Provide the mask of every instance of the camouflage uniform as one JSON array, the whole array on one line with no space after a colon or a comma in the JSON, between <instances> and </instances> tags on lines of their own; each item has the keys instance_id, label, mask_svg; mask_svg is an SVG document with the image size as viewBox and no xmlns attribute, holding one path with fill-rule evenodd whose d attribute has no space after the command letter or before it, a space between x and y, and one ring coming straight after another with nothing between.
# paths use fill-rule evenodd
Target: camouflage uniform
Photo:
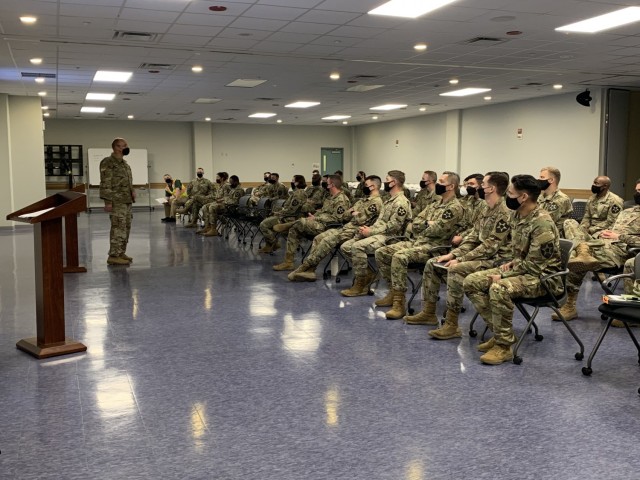
<instances>
[{"instance_id":1,"label":"camouflage uniform","mask_svg":"<svg viewBox=\"0 0 640 480\"><path fill-rule=\"evenodd\" d=\"M565 194L559 190L557 190L548 197L542 193L538 198L538 203L542 209L548 212L554 221L558 230L560 236L564 238L564 224L566 220L570 219L573 209L571 199Z\"/></svg>"},{"instance_id":2,"label":"camouflage uniform","mask_svg":"<svg viewBox=\"0 0 640 480\"><path fill-rule=\"evenodd\" d=\"M627 247L640 247L640 205L635 207L623 210L618 216L611 230L619 235L619 239L615 241L611 239L592 239L586 242L590 248L592 256L598 260L599 264L595 270L606 268L619 268L624 264L628 257ZM572 293L578 292L584 278L585 272L570 272L568 276L567 285L567 290Z\"/></svg>"},{"instance_id":3,"label":"camouflage uniform","mask_svg":"<svg viewBox=\"0 0 640 480\"><path fill-rule=\"evenodd\" d=\"M279 199L287 199L289 195L289 188L285 185L279 182L278 181L275 185L274 197L272 197L272 200Z\"/></svg>"},{"instance_id":4,"label":"camouflage uniform","mask_svg":"<svg viewBox=\"0 0 640 480\"><path fill-rule=\"evenodd\" d=\"M459 200L464 210L464 215L462 225L460 229L456 234L463 237L470 233L474 225L477 225L480 218L485 212L487 206L486 202L472 195L463 197Z\"/></svg>"},{"instance_id":5,"label":"camouflage uniform","mask_svg":"<svg viewBox=\"0 0 640 480\"><path fill-rule=\"evenodd\" d=\"M585 209L585 214L579 226L574 219L565 220L564 225L564 232L567 239L581 241L586 241L598 235L601 231L609 229L614 225L617 217L623 209L623 200L618 196L610 191L600 199L594 194L588 200Z\"/></svg>"},{"instance_id":6,"label":"camouflage uniform","mask_svg":"<svg viewBox=\"0 0 640 480\"><path fill-rule=\"evenodd\" d=\"M305 204L302 209L302 213L312 213L321 208L324 200L326 191L320 186L309 186L305 189L305 193L307 196L307 200Z\"/></svg>"},{"instance_id":7,"label":"camouflage uniform","mask_svg":"<svg viewBox=\"0 0 640 480\"><path fill-rule=\"evenodd\" d=\"M365 183L364 178L363 180L359 182L356 188L355 192L353 196L357 200L364 198L365 196L363 188Z\"/></svg>"},{"instance_id":8,"label":"camouflage uniform","mask_svg":"<svg viewBox=\"0 0 640 480\"><path fill-rule=\"evenodd\" d=\"M294 223L289 230L287 239L286 250L287 256L293 256L300 243L300 238L305 235L314 236L326 230L327 224L334 223L343 223L349 220L349 215L348 211L351 207L348 197L340 190L337 194L331 197L324 202L322 209L311 218L301 218Z\"/></svg>"},{"instance_id":9,"label":"camouflage uniform","mask_svg":"<svg viewBox=\"0 0 640 480\"><path fill-rule=\"evenodd\" d=\"M511 213L505 205L504 201L501 197L495 207L484 209L485 214L481 217L459 246L450 252L459 263L449 267L445 270L434 266L435 258L430 259L426 264L423 274L423 296L426 301L435 303L438 299L441 278L446 272L447 282L447 311L460 312L464 295L463 282L465 277L472 273L492 268L508 261L511 254L510 234L511 230Z\"/></svg>"},{"instance_id":10,"label":"camouflage uniform","mask_svg":"<svg viewBox=\"0 0 640 480\"><path fill-rule=\"evenodd\" d=\"M196 178L192 180L187 188L187 192L189 199L185 205L185 211L190 211L192 222L195 222L198 217L199 212L202 206L212 201L214 192L214 185L209 179L196 177Z\"/></svg>"},{"instance_id":11,"label":"camouflage uniform","mask_svg":"<svg viewBox=\"0 0 640 480\"><path fill-rule=\"evenodd\" d=\"M439 202L440 197L434 194L436 193L427 187L425 187L418 192L415 198L415 205L412 211L414 218L418 215L428 206L433 205Z\"/></svg>"},{"instance_id":12,"label":"camouflage uniform","mask_svg":"<svg viewBox=\"0 0 640 480\"><path fill-rule=\"evenodd\" d=\"M229 183L225 182L223 183L216 183L214 186L214 190L212 194L213 197L211 201L206 204L202 207L204 225L217 225L217 216L225 210L224 199L230 194L231 190Z\"/></svg>"},{"instance_id":13,"label":"camouflage uniform","mask_svg":"<svg viewBox=\"0 0 640 480\"><path fill-rule=\"evenodd\" d=\"M126 160L117 158L112 155L103 159L100 164L100 198L111 203L112 207L110 214L111 227L110 232L110 244L109 257L121 257L125 254L131 227L133 195L133 186L131 169Z\"/></svg>"},{"instance_id":14,"label":"camouflage uniform","mask_svg":"<svg viewBox=\"0 0 640 480\"><path fill-rule=\"evenodd\" d=\"M534 298L547 294L540 281L540 276L562 271L562 263L558 232L553 220L547 212L537 207L522 219L516 211L512 217L512 268L507 271L495 268L470 274L464 280L463 287L466 294L494 334L496 344L508 346L516 342L512 326L514 304L512 298ZM557 277L549 281L550 289L553 293L560 293L563 287L561 278ZM500 275L502 279L489 285L489 275Z\"/></svg>"},{"instance_id":15,"label":"camouflage uniform","mask_svg":"<svg viewBox=\"0 0 640 480\"><path fill-rule=\"evenodd\" d=\"M379 248L385 245L389 237L402 235L408 222L411 220L411 215L410 202L401 191L400 192L393 196L389 196L384 202L379 216L375 223L370 227L370 235L365 238L356 237L343 243L341 247L341 251L351 262L355 277L366 275L368 267L367 255L372 254Z\"/></svg>"},{"instance_id":16,"label":"camouflage uniform","mask_svg":"<svg viewBox=\"0 0 640 480\"><path fill-rule=\"evenodd\" d=\"M281 210L274 215L268 217L260 223L259 228L267 244L273 245L276 241L276 236L273 229L274 226L280 223L291 222L297 220L301 215L301 210L307 199L305 192L301 189L295 189L292 194L285 202Z\"/></svg>"},{"instance_id":17,"label":"camouflage uniform","mask_svg":"<svg viewBox=\"0 0 640 480\"><path fill-rule=\"evenodd\" d=\"M373 196L366 196L355 203L351 210L357 214L352 214L350 222L341 228L327 230L321 233L314 238L311 250L303 262L303 266L310 269L315 269L320 262L338 245L346 241L354 238L358 233L360 226L371 226L377 218L382 208L382 201L379 195Z\"/></svg>"},{"instance_id":18,"label":"camouflage uniform","mask_svg":"<svg viewBox=\"0 0 640 480\"><path fill-rule=\"evenodd\" d=\"M248 203L252 206L256 206L259 200L264 196L268 198L272 198L271 197L272 184L266 182L254 188L251 193L251 196Z\"/></svg>"},{"instance_id":19,"label":"camouflage uniform","mask_svg":"<svg viewBox=\"0 0 640 480\"><path fill-rule=\"evenodd\" d=\"M380 248L375 253L376 262L383 278L390 284L392 291L407 291L407 270L409 263L424 263L435 254L431 251L437 246L450 243L450 239L459 229L464 217L463 207L455 197L445 202L441 200L435 207L428 207L415 218L412 223L412 229L415 240L401 242ZM426 223L430 221L434 221L430 226Z\"/></svg>"},{"instance_id":20,"label":"camouflage uniform","mask_svg":"<svg viewBox=\"0 0 640 480\"><path fill-rule=\"evenodd\" d=\"M220 199L221 203L213 202L205 206L206 211L205 220L205 226L209 225L216 226L218 222L218 216L225 213L229 208L231 206L239 204L239 200L245 194L243 189L240 184L235 188L233 188L228 184L221 188L227 193Z\"/></svg>"}]
</instances>

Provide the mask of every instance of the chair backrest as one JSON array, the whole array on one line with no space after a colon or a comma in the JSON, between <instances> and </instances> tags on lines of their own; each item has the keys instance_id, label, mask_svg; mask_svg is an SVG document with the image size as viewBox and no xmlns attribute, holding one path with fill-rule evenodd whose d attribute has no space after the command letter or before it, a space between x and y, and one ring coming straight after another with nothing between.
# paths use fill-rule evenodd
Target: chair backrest
<instances>
[{"instance_id":1,"label":"chair backrest","mask_svg":"<svg viewBox=\"0 0 640 480\"><path fill-rule=\"evenodd\" d=\"M245 189L245 193L248 195L250 195L252 192L254 187L248 187Z\"/></svg>"},{"instance_id":2,"label":"chair backrest","mask_svg":"<svg viewBox=\"0 0 640 480\"><path fill-rule=\"evenodd\" d=\"M636 204L634 199L630 200L627 200L623 202L623 209L626 209L634 207Z\"/></svg>"},{"instance_id":3,"label":"chair backrest","mask_svg":"<svg viewBox=\"0 0 640 480\"><path fill-rule=\"evenodd\" d=\"M587 201L580 199L574 199L572 203L573 210L571 216L571 218L577 221L580 222L584 216L586 208Z\"/></svg>"},{"instance_id":4,"label":"chair backrest","mask_svg":"<svg viewBox=\"0 0 640 480\"><path fill-rule=\"evenodd\" d=\"M251 195L244 195L239 199L238 204L239 207L246 207L251 197Z\"/></svg>"},{"instance_id":5,"label":"chair backrest","mask_svg":"<svg viewBox=\"0 0 640 480\"><path fill-rule=\"evenodd\" d=\"M560 244L561 256L562 266L565 270L567 267L571 252L574 247L573 241L566 239L559 239Z\"/></svg>"},{"instance_id":6,"label":"chair backrest","mask_svg":"<svg viewBox=\"0 0 640 480\"><path fill-rule=\"evenodd\" d=\"M276 212L282 209L284 204L287 201L284 199L277 199L273 202L272 207L272 212Z\"/></svg>"},{"instance_id":7,"label":"chair backrest","mask_svg":"<svg viewBox=\"0 0 640 480\"><path fill-rule=\"evenodd\" d=\"M260 198L256 207L257 210L270 210L271 204L272 204L272 200L270 198L266 197L261 197L263 198Z\"/></svg>"}]
</instances>

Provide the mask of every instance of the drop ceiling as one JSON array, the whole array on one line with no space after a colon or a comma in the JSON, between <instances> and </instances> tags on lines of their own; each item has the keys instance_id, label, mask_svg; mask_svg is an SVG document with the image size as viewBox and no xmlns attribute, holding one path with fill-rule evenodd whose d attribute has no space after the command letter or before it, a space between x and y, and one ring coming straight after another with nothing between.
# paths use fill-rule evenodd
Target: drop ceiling
<instances>
[{"instance_id":1,"label":"drop ceiling","mask_svg":"<svg viewBox=\"0 0 640 480\"><path fill-rule=\"evenodd\" d=\"M457 88L489 87L492 104L606 86L634 89L640 87L640 23L597 34L569 34L556 32L554 28L630 5L629 1L546 0L461 0L415 20L366 14L384 0L269 0L245 1L159 0L1 0L0 5L0 93L35 96L42 90L48 93L42 100L52 118L102 118L171 121L203 121L259 124L280 121L288 125L329 125L321 118L336 115L350 115L349 125L373 123L371 107L388 103L406 104L407 108L378 114L378 122L488 104L482 95L451 99L438 94ZM124 70L134 72L130 82L123 84L93 83L96 70ZM117 94L113 102L92 102L84 100L88 92ZM322 102L310 109L287 109L284 105L301 100ZM80 114L82 105L106 106L104 114ZM20 15L35 15L39 20L30 27L19 22ZM259 80L256 87L227 86L239 80ZM259 111L278 114L270 119L248 118ZM423 41L429 48L419 53L412 46ZM42 57L42 65L31 65L30 58ZM47 77L42 85L34 82L34 76ZM340 80L330 80L331 72L340 72ZM210 11L211 6L227 7L223 12ZM194 65L202 65L202 73L191 72ZM453 77L460 81L455 87L448 83ZM563 84L562 90L553 90L553 84Z\"/></svg>"}]
</instances>

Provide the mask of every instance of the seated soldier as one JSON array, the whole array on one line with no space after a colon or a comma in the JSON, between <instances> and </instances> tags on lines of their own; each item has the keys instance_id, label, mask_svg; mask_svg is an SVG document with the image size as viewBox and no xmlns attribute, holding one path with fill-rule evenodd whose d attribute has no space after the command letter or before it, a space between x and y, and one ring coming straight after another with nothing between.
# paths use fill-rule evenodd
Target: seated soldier
<instances>
[{"instance_id":1,"label":"seated soldier","mask_svg":"<svg viewBox=\"0 0 640 480\"><path fill-rule=\"evenodd\" d=\"M349 216L348 210L351 206L349 200L342 191L342 181L340 176L336 175L332 175L328 177L327 188L330 196L323 204L322 209L318 212L307 217L297 220L289 230L287 240L285 257L284 261L280 264L273 266L273 270L280 271L291 270L295 270L294 259L294 254L300 243L300 238L304 235L310 235L314 236L326 230L326 225L330 223L343 223L348 220Z\"/></svg>"},{"instance_id":2,"label":"seated soldier","mask_svg":"<svg viewBox=\"0 0 640 480\"><path fill-rule=\"evenodd\" d=\"M461 310L464 296L463 283L465 277L474 272L489 269L508 261L511 253L510 234L510 221L511 213L504 203L504 194L509 184L509 178L498 172L490 172L484 178L480 188L487 205L484 213L459 246L448 253L427 261L423 274L423 297L425 301L423 311L415 315L405 317L407 324L437 325L436 306L442 277L446 276L447 295L445 321L443 326L428 333L431 337L442 340L461 337L461 332L458 326L458 317ZM436 266L434 262L443 263L446 270Z\"/></svg>"},{"instance_id":3,"label":"seated soldier","mask_svg":"<svg viewBox=\"0 0 640 480\"><path fill-rule=\"evenodd\" d=\"M198 167L196 178L191 181L187 189L187 193L189 198L184 207L185 211L189 211L191 215L191 219L189 223L184 226L187 228L195 228L197 225L199 212L202 207L213 199L214 191L214 187L212 182L204 177L204 171L202 167Z\"/></svg>"},{"instance_id":4,"label":"seated soldier","mask_svg":"<svg viewBox=\"0 0 640 480\"><path fill-rule=\"evenodd\" d=\"M554 221L561 237L564 238L564 222L570 218L573 211L571 199L559 189L559 185L561 177L559 169L550 166L541 169L539 178L541 182L542 193L538 199L538 202L544 210L548 212Z\"/></svg>"},{"instance_id":5,"label":"seated soldier","mask_svg":"<svg viewBox=\"0 0 640 480\"><path fill-rule=\"evenodd\" d=\"M204 235L208 232L210 233L206 236L217 236L217 215L225 210L225 199L230 191L228 180L229 176L227 172L218 172L216 175L216 179L214 195L212 201L203 206L202 210L203 220L203 228L195 233ZM215 224L212 220L211 216L215 216Z\"/></svg>"},{"instance_id":6,"label":"seated soldier","mask_svg":"<svg viewBox=\"0 0 640 480\"><path fill-rule=\"evenodd\" d=\"M207 213L205 223L205 229L202 236L210 237L219 235L217 227L219 216L228 212L230 207L238 204L241 197L244 196L244 190L241 186L238 176L232 175L226 189L227 193L222 198L221 202L213 202Z\"/></svg>"},{"instance_id":7,"label":"seated soldier","mask_svg":"<svg viewBox=\"0 0 640 480\"><path fill-rule=\"evenodd\" d=\"M562 263L558 232L552 217L538 205L537 200L541 190L537 180L532 175L517 175L512 178L507 191L506 206L515 212L512 218L512 252L511 261L493 269L472 273L465 278L463 285L464 291L495 336L478 346L478 350L484 353L480 358L481 363L496 365L513 359L511 347L516 341L512 323L514 308L513 298L535 298L547 294L539 279L544 275L562 271ZM559 276L549 280L551 293L558 294L563 290L562 280Z\"/></svg>"},{"instance_id":8,"label":"seated soldier","mask_svg":"<svg viewBox=\"0 0 640 480\"><path fill-rule=\"evenodd\" d=\"M288 275L289 281L316 281L315 271L318 265L337 245L354 238L360 238L359 231L361 226L370 226L375 222L382 207L382 201L379 194L381 183L380 177L370 176L365 179L363 191L365 196L356 202L349 210L352 219L344 227L327 230L319 234L314 238L311 250L302 263L297 269Z\"/></svg>"},{"instance_id":9,"label":"seated soldier","mask_svg":"<svg viewBox=\"0 0 640 480\"><path fill-rule=\"evenodd\" d=\"M427 206L432 205L439 202L440 198L435 195L435 185L437 181L437 175L435 171L425 170L419 183L421 190L416 195L415 199L411 201L412 207L412 212L414 217L421 213Z\"/></svg>"},{"instance_id":10,"label":"seated soldier","mask_svg":"<svg viewBox=\"0 0 640 480\"><path fill-rule=\"evenodd\" d=\"M261 253L270 253L280 248L276 238L276 232L281 233L287 231L293 224L296 220L302 216L302 209L307 199L305 192L306 181L303 175L295 175L292 179L291 186L294 192L286 200L281 210L266 218L260 223L259 228L262 233L265 240L265 246L258 250ZM281 226L286 226L286 228L277 228Z\"/></svg>"},{"instance_id":11,"label":"seated soldier","mask_svg":"<svg viewBox=\"0 0 640 480\"><path fill-rule=\"evenodd\" d=\"M183 186L182 182L177 178L174 183L174 188L170 203L171 204L169 218L165 221L168 223L176 223L176 215L178 208L184 207L188 199L187 188Z\"/></svg>"},{"instance_id":12,"label":"seated soldier","mask_svg":"<svg viewBox=\"0 0 640 480\"><path fill-rule=\"evenodd\" d=\"M435 207L428 207L412 220L412 230L415 240L404 241L380 248L375 253L376 261L382 277L386 280L390 287L389 294L374 303L378 306L393 306L387 313L386 318L392 320L404 318L406 311L406 302L405 293L407 289L407 271L409 263L424 263L435 254L433 251L434 247L449 244L451 239L458 230L464 219L464 210L456 196L460 182L458 174L451 172L443 172L436 185L436 194L442 198Z\"/></svg>"},{"instance_id":13,"label":"seated soldier","mask_svg":"<svg viewBox=\"0 0 640 480\"><path fill-rule=\"evenodd\" d=\"M377 274L369 267L367 255L372 254L379 248L385 245L389 238L403 234L406 226L411 219L411 212L409 200L405 196L403 191L405 178L404 172L397 170L392 170L387 173L384 189L389 194L375 223L371 226L363 226L359 228L358 236L343 243L340 250L352 263L355 278L351 288L340 291L343 296L354 297L368 294L369 285L375 280Z\"/></svg>"},{"instance_id":14,"label":"seated soldier","mask_svg":"<svg viewBox=\"0 0 640 480\"><path fill-rule=\"evenodd\" d=\"M585 273L589 271L595 271L605 268L618 268L625 264L629 256L627 247L640 247L640 205L636 204L636 206L623 210L617 217L612 229L600 231L598 237L590 239L585 237L576 245L575 250L581 252L569 259L568 266L570 273L567 280L568 299L566 303L559 311L567 321L578 317L576 305L578 295ZM636 193L634 197L637 203L640 199L640 178L636 183ZM559 318L554 314L552 318L559 321Z\"/></svg>"},{"instance_id":15,"label":"seated soldier","mask_svg":"<svg viewBox=\"0 0 640 480\"><path fill-rule=\"evenodd\" d=\"M355 200L355 199L347 183L348 182L344 182L344 175L342 170L336 170L336 172L334 172L334 175L339 175L343 183L342 192L347 196L351 204L353 204Z\"/></svg>"},{"instance_id":16,"label":"seated soldier","mask_svg":"<svg viewBox=\"0 0 640 480\"><path fill-rule=\"evenodd\" d=\"M172 177L168 174L164 174L163 179L165 181L165 185L164 189L165 193L165 203L163 204L165 217L161 219L162 222L166 222L170 219L171 203L174 191L174 183Z\"/></svg>"},{"instance_id":17,"label":"seated soldier","mask_svg":"<svg viewBox=\"0 0 640 480\"><path fill-rule=\"evenodd\" d=\"M313 174L311 181L311 185L306 187L305 192L307 200L302 209L303 214L313 213L317 210L321 208L324 200L326 190L321 185L322 177L318 174Z\"/></svg>"},{"instance_id":18,"label":"seated soldier","mask_svg":"<svg viewBox=\"0 0 640 480\"><path fill-rule=\"evenodd\" d=\"M269 183L271 172L264 172L263 177L264 183L252 189L250 198L248 204L251 206L256 206L261 197L264 196L265 192L269 189L271 184Z\"/></svg>"},{"instance_id":19,"label":"seated soldier","mask_svg":"<svg viewBox=\"0 0 640 480\"><path fill-rule=\"evenodd\" d=\"M274 172L270 174L269 184L273 187L267 192L266 196L272 200L281 199L287 199L288 195L289 188L283 184L279 182L279 174Z\"/></svg>"},{"instance_id":20,"label":"seated soldier","mask_svg":"<svg viewBox=\"0 0 640 480\"><path fill-rule=\"evenodd\" d=\"M460 190L461 196L459 200L464 210L464 215L462 224L460 229L451 240L452 246L459 246L465 236L470 233L474 225L476 225L483 214L487 206L486 202L482 201L479 195L480 186L484 177L482 174L477 173L468 176L464 179L463 186Z\"/></svg>"},{"instance_id":21,"label":"seated soldier","mask_svg":"<svg viewBox=\"0 0 640 480\"><path fill-rule=\"evenodd\" d=\"M354 196L355 199L358 200L366 196L363 191L364 189L365 182L367 177L366 173L363 171L358 171L356 176L356 180L358 184L355 191Z\"/></svg>"}]
</instances>

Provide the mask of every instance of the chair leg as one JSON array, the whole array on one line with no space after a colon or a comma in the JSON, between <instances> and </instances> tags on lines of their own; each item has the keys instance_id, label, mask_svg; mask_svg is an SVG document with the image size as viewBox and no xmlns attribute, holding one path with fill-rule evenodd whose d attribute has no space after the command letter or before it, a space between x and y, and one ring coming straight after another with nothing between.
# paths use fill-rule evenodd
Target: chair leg
<instances>
[{"instance_id":1,"label":"chair leg","mask_svg":"<svg viewBox=\"0 0 640 480\"><path fill-rule=\"evenodd\" d=\"M580 351L575 354L574 357L575 359L581 361L584 357L584 346L583 344L573 329L569 324L564 318L557 308L552 306L553 310L560 319L569 332L576 341L580 347Z\"/></svg>"},{"instance_id":2,"label":"chair leg","mask_svg":"<svg viewBox=\"0 0 640 480\"><path fill-rule=\"evenodd\" d=\"M592 361L596 354L603 340L606 335L613 320L612 318L609 318L605 326L597 340L588 358L586 366L582 368L582 373L587 376L591 375L592 371Z\"/></svg>"}]
</instances>

